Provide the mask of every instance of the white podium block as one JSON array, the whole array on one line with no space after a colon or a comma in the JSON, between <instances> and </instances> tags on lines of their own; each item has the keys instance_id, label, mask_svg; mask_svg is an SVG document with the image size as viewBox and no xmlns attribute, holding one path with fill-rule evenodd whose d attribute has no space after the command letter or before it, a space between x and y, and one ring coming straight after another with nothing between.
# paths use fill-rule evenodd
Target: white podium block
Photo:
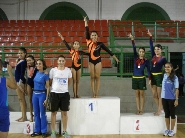
<instances>
[{"instance_id":1,"label":"white podium block","mask_svg":"<svg viewBox=\"0 0 185 138\"><path fill-rule=\"evenodd\" d=\"M17 119L21 117L22 115L22 113L20 112L10 112L10 124L9 133L22 133L25 131L23 130L27 128L27 125L30 125L30 130L33 130L33 122L25 121L26 122L22 122L14 121ZM27 114L27 115L29 119L28 112Z\"/></svg>"},{"instance_id":2,"label":"white podium block","mask_svg":"<svg viewBox=\"0 0 185 138\"><path fill-rule=\"evenodd\" d=\"M20 122L14 120L19 119L17 118L21 117L22 113L20 112L10 112L10 126L9 133L23 133L25 128L26 130L27 129L27 130L25 131L29 132L29 129L26 128L28 127L26 126L29 125L31 131L35 130L34 129L35 122L28 122L30 121ZM56 133L59 134L61 133L61 113L59 113L61 112L57 113L56 118L56 126L55 124ZM47 128L47 132L50 133L51 133L51 112L46 112L48 124ZM27 112L27 113L27 117L29 120L30 116L29 112Z\"/></svg>"},{"instance_id":3,"label":"white podium block","mask_svg":"<svg viewBox=\"0 0 185 138\"><path fill-rule=\"evenodd\" d=\"M159 116L154 116L153 113L144 113L143 115L139 115L127 113L123 113L125 114L121 114L120 121L120 134L163 134L166 129L165 119L164 114L162 114ZM176 134L177 128L177 122L174 129L175 131ZM176 123L177 121L177 116L176 118Z\"/></svg>"},{"instance_id":4,"label":"white podium block","mask_svg":"<svg viewBox=\"0 0 185 138\"><path fill-rule=\"evenodd\" d=\"M93 98L84 97L76 99L71 99L70 102L70 110L68 113L68 125L67 130L70 135L89 135L108 134L119 134L119 130L120 112L120 98L116 97L107 97Z\"/></svg>"}]
</instances>

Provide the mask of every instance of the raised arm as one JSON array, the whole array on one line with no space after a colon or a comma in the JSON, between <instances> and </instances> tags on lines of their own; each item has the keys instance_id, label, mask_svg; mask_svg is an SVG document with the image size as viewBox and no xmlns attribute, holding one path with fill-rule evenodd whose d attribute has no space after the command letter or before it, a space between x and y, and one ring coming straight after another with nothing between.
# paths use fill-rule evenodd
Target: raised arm
<instances>
[{"instance_id":1,"label":"raised arm","mask_svg":"<svg viewBox=\"0 0 185 138\"><path fill-rule=\"evenodd\" d=\"M16 89L17 87L17 85L14 77L12 73L12 67L9 65L7 65L7 70L10 77L11 78L6 78L6 83L7 87L11 88L12 89Z\"/></svg>"},{"instance_id":2,"label":"raised arm","mask_svg":"<svg viewBox=\"0 0 185 138\"><path fill-rule=\"evenodd\" d=\"M147 33L149 35L150 39L149 41L150 45L150 49L152 56L152 58L155 56L153 44L151 31L150 33L149 29Z\"/></svg>"},{"instance_id":3,"label":"raised arm","mask_svg":"<svg viewBox=\"0 0 185 138\"><path fill-rule=\"evenodd\" d=\"M137 57L136 46L135 45L134 38L131 33L127 36L130 38L132 42L133 49L134 55L134 57Z\"/></svg>"},{"instance_id":4,"label":"raised arm","mask_svg":"<svg viewBox=\"0 0 185 138\"><path fill-rule=\"evenodd\" d=\"M89 40L90 39L89 26L88 28L87 16L85 16L84 19L86 31L86 39Z\"/></svg>"},{"instance_id":5,"label":"raised arm","mask_svg":"<svg viewBox=\"0 0 185 138\"><path fill-rule=\"evenodd\" d=\"M58 32L58 36L61 37L61 38L63 42L66 46L68 50L71 50L70 46L68 44L65 40L63 36L61 35L62 34L57 31Z\"/></svg>"}]
</instances>

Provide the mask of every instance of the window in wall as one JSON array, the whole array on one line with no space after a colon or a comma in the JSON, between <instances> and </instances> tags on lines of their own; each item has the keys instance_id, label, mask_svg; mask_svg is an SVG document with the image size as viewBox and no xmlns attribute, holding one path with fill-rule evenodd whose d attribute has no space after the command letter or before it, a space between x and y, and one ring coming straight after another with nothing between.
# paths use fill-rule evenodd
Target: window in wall
<instances>
[{"instance_id":1,"label":"window in wall","mask_svg":"<svg viewBox=\"0 0 185 138\"><path fill-rule=\"evenodd\" d=\"M165 17L157 10L153 8L149 7L141 7L139 8L134 10L128 15L127 20L133 20L148 21L152 21L161 20L165 20Z\"/></svg>"},{"instance_id":2,"label":"window in wall","mask_svg":"<svg viewBox=\"0 0 185 138\"><path fill-rule=\"evenodd\" d=\"M0 20L8 20L8 19L4 11L0 8Z\"/></svg>"},{"instance_id":3,"label":"window in wall","mask_svg":"<svg viewBox=\"0 0 185 138\"><path fill-rule=\"evenodd\" d=\"M56 3L52 5L45 9L43 13L41 14L40 19L41 20L83 20L83 16L87 15L85 11L80 7L77 5L73 3L67 2L60 2Z\"/></svg>"},{"instance_id":4,"label":"window in wall","mask_svg":"<svg viewBox=\"0 0 185 138\"><path fill-rule=\"evenodd\" d=\"M55 20L53 19L58 20L71 20L69 19L78 20L83 20L83 16L75 9L71 7L63 6L59 7L56 7L58 8L54 9L47 14L45 18L45 20Z\"/></svg>"}]
</instances>

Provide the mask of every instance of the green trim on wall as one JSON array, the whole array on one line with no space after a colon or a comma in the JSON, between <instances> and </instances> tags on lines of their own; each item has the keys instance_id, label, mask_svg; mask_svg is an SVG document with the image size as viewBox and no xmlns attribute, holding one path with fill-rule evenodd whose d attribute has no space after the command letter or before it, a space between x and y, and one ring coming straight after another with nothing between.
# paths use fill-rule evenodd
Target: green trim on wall
<instances>
[{"instance_id":1,"label":"green trim on wall","mask_svg":"<svg viewBox=\"0 0 185 138\"><path fill-rule=\"evenodd\" d=\"M121 19L122 20L128 20L129 16L130 15L131 15L133 11L137 11L137 9L146 8L148 9L149 8L153 9L153 11L158 11L159 13L159 15L163 16L164 20L170 20L170 17L169 16L164 9L163 9L159 6L155 4L146 2L141 2L143 3L138 3L134 5L127 9L125 13L123 15ZM157 18L156 16L156 20L158 20ZM160 18L159 20L161 20Z\"/></svg>"},{"instance_id":2,"label":"green trim on wall","mask_svg":"<svg viewBox=\"0 0 185 138\"><path fill-rule=\"evenodd\" d=\"M83 16L87 16L86 12L80 7L78 5L68 2L60 2L56 3L52 5L45 9L43 13L41 15L39 19L42 20L50 20L48 19L57 20L83 20ZM72 15L75 14L74 16ZM55 13L54 15L53 13L54 13ZM52 17L52 13L53 15Z\"/></svg>"},{"instance_id":3,"label":"green trim on wall","mask_svg":"<svg viewBox=\"0 0 185 138\"><path fill-rule=\"evenodd\" d=\"M0 20L8 20L8 19L4 11L0 8Z\"/></svg>"}]
</instances>

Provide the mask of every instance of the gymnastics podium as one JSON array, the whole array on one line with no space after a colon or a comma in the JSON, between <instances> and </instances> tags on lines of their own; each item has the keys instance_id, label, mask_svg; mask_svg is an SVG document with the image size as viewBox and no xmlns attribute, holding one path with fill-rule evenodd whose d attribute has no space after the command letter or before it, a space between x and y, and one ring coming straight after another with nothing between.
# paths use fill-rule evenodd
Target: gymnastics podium
<instances>
[{"instance_id":1,"label":"gymnastics podium","mask_svg":"<svg viewBox=\"0 0 185 138\"><path fill-rule=\"evenodd\" d=\"M125 114L121 114L120 119L120 134L163 134L166 129L165 120L164 114L162 114L158 116L154 116L154 114L152 113L145 113L142 115L138 115L130 113L123 113ZM175 131L176 134L177 128L177 122L174 129ZM176 123L177 121L177 115L176 117Z\"/></svg>"},{"instance_id":2,"label":"gymnastics podium","mask_svg":"<svg viewBox=\"0 0 185 138\"><path fill-rule=\"evenodd\" d=\"M109 134L119 134L120 111L120 98L116 97L103 97L97 98L81 97L83 98L73 99L71 97L70 104L70 110L68 113L68 126L67 130L70 135L90 135Z\"/></svg>"}]
</instances>

